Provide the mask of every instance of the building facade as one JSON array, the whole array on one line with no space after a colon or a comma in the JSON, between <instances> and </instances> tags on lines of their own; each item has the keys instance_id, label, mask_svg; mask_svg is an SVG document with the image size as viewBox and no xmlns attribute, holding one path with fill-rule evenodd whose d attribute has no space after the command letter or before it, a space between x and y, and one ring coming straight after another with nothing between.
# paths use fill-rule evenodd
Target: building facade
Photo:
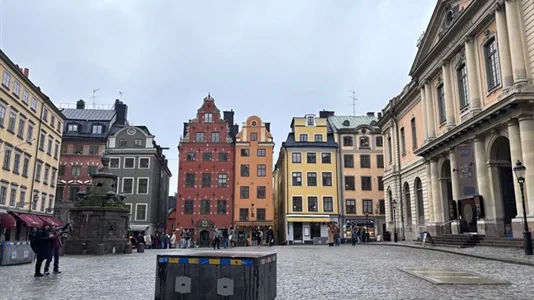
<instances>
[{"instance_id":1,"label":"building facade","mask_svg":"<svg viewBox=\"0 0 534 300\"><path fill-rule=\"evenodd\" d=\"M234 141L235 135L238 130L238 126L234 124L234 111L224 111L222 117L220 111L215 104L215 100L209 95L204 98L202 106L198 110L195 118L184 124L184 131L178 147L179 153L179 169L176 214L176 229L189 229L193 234L193 241L201 246L209 246L213 236L214 227L228 228L233 224L234 186L234 178L235 174L234 163L235 156L234 147Z\"/></svg>"},{"instance_id":2,"label":"building facade","mask_svg":"<svg viewBox=\"0 0 534 300\"><path fill-rule=\"evenodd\" d=\"M383 137L380 128L376 126L378 120L372 112L364 116L335 116L333 114L328 117L328 123L339 146L337 156L337 166L339 182L338 186L340 221L344 229L344 238L351 238L350 227L356 226L369 233L371 238L383 233L385 224L384 219L385 213L384 186L383 182L384 170Z\"/></svg>"},{"instance_id":3,"label":"building facade","mask_svg":"<svg viewBox=\"0 0 534 300\"><path fill-rule=\"evenodd\" d=\"M168 162L163 152L166 149L157 144L153 135L146 126L114 126L108 136L106 152L110 159L109 171L118 176L117 193L125 195L125 204L130 208L130 230L136 232L154 233L166 231L167 227L168 212L169 180L172 175L168 167Z\"/></svg>"},{"instance_id":4,"label":"building facade","mask_svg":"<svg viewBox=\"0 0 534 300\"><path fill-rule=\"evenodd\" d=\"M243 124L240 132L236 135L235 152L235 162L234 171L236 169L234 189L234 219L236 227L238 240L237 241L238 245L244 244L251 236L252 230L258 227L266 229L270 226L275 230L275 215L273 193L273 159L274 143L272 135L270 132L270 123L263 122L258 116L251 116Z\"/></svg>"},{"instance_id":5,"label":"building facade","mask_svg":"<svg viewBox=\"0 0 534 300\"><path fill-rule=\"evenodd\" d=\"M506 236L521 237L523 212L519 185L512 169L519 160L526 168L526 179L525 192L528 215L532 217L534 212L534 185L529 183L534 181L534 135L532 74L534 70L534 46L528 38L534 30L534 24L528 21L534 14L534 8L531 2L518 0L496 1L473 0L469 1L439 1L426 31L420 40L417 55L410 71L416 91L403 102L398 99L392 100L386 108L383 123L391 123L404 107L413 107L405 115L421 115L423 143L414 151L410 163L423 159L424 168L419 169L420 175L426 174L427 182L421 179L425 228L434 234L451 233L476 233L491 236ZM410 204L413 211L420 193L418 187L414 185L410 192ZM397 188L392 190L392 198L400 199L407 192ZM401 158L392 170L408 168L408 160L403 167ZM396 220L405 209L395 211ZM388 199L386 203L390 215L391 203ZM529 221L530 228L534 223Z\"/></svg>"},{"instance_id":6,"label":"building facade","mask_svg":"<svg viewBox=\"0 0 534 300\"><path fill-rule=\"evenodd\" d=\"M44 220L58 221L53 219L52 214L56 194L55 187L59 164L59 153L61 142L63 123L63 114L41 90L29 80L29 69L21 69L10 60L4 53L0 50L0 73L2 77L0 89L0 217L2 221L0 229L0 240L16 241L26 240L29 227L39 227Z\"/></svg>"},{"instance_id":7,"label":"building facade","mask_svg":"<svg viewBox=\"0 0 534 300\"><path fill-rule=\"evenodd\" d=\"M291 131L286 140L282 145L276 167L276 174L275 183L278 189L278 201L285 206L282 210L285 214L285 222L283 227L278 229L285 231L284 236L286 240L280 242L292 244L324 244L327 240L327 224L331 222L339 222L337 166L337 145L327 123L328 114L322 112L320 116L310 114L303 117L294 117L291 126Z\"/></svg>"}]
</instances>

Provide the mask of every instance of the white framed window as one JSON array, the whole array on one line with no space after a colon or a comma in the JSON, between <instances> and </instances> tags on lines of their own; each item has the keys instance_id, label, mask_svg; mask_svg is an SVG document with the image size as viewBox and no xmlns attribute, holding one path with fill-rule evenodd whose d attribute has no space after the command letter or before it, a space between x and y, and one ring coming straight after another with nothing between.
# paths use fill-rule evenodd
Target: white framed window
<instances>
[{"instance_id":1,"label":"white framed window","mask_svg":"<svg viewBox=\"0 0 534 300\"><path fill-rule=\"evenodd\" d=\"M110 161L109 166L110 169L119 169L120 167L120 158L118 157L110 157Z\"/></svg>"},{"instance_id":2,"label":"white framed window","mask_svg":"<svg viewBox=\"0 0 534 300\"><path fill-rule=\"evenodd\" d=\"M68 124L68 132L78 132L78 124Z\"/></svg>"},{"instance_id":3,"label":"white framed window","mask_svg":"<svg viewBox=\"0 0 534 300\"><path fill-rule=\"evenodd\" d=\"M313 115L307 115L306 118L306 126L315 126L315 116Z\"/></svg>"},{"instance_id":4,"label":"white framed window","mask_svg":"<svg viewBox=\"0 0 534 300\"><path fill-rule=\"evenodd\" d=\"M16 96L20 97L20 89L21 87L20 82L19 82L15 80L13 87L13 92Z\"/></svg>"},{"instance_id":5,"label":"white framed window","mask_svg":"<svg viewBox=\"0 0 534 300\"><path fill-rule=\"evenodd\" d=\"M5 71L4 70L3 76L2 83L5 87L10 88L10 84L11 74L9 72Z\"/></svg>"},{"instance_id":6,"label":"white framed window","mask_svg":"<svg viewBox=\"0 0 534 300\"><path fill-rule=\"evenodd\" d=\"M129 214L129 219L131 222L132 216L132 205L131 203L127 203L124 205L128 208Z\"/></svg>"},{"instance_id":7,"label":"white framed window","mask_svg":"<svg viewBox=\"0 0 534 300\"><path fill-rule=\"evenodd\" d=\"M133 194L134 188L134 178L132 177L126 177L122 178L122 190L123 194Z\"/></svg>"},{"instance_id":8,"label":"white framed window","mask_svg":"<svg viewBox=\"0 0 534 300\"><path fill-rule=\"evenodd\" d=\"M44 121L48 121L48 110L45 108L43 112L43 119Z\"/></svg>"},{"instance_id":9,"label":"white framed window","mask_svg":"<svg viewBox=\"0 0 534 300\"><path fill-rule=\"evenodd\" d=\"M204 116L204 121L207 123L212 123L213 121L213 115L210 113L206 113Z\"/></svg>"},{"instance_id":10,"label":"white framed window","mask_svg":"<svg viewBox=\"0 0 534 300\"><path fill-rule=\"evenodd\" d=\"M133 157L125 157L124 160L124 168L127 169L134 169L135 167L135 158Z\"/></svg>"},{"instance_id":11,"label":"white framed window","mask_svg":"<svg viewBox=\"0 0 534 300\"><path fill-rule=\"evenodd\" d=\"M140 177L138 178L137 179L137 194L141 194L145 195L148 194L149 188L149 178L147 177Z\"/></svg>"},{"instance_id":12,"label":"white framed window","mask_svg":"<svg viewBox=\"0 0 534 300\"><path fill-rule=\"evenodd\" d=\"M136 210L135 215L136 213L135 220L138 221L146 221L147 219L147 204L136 204Z\"/></svg>"},{"instance_id":13,"label":"white framed window","mask_svg":"<svg viewBox=\"0 0 534 300\"><path fill-rule=\"evenodd\" d=\"M23 103L28 104L29 98L29 92L26 88L25 90L24 88L23 95L22 99Z\"/></svg>"},{"instance_id":14,"label":"white framed window","mask_svg":"<svg viewBox=\"0 0 534 300\"><path fill-rule=\"evenodd\" d=\"M150 158L146 157L140 157L139 159L138 168L141 169L149 169L150 167Z\"/></svg>"},{"instance_id":15,"label":"white framed window","mask_svg":"<svg viewBox=\"0 0 534 300\"><path fill-rule=\"evenodd\" d=\"M93 125L92 128L92 133L95 134L102 134L103 132L103 125Z\"/></svg>"},{"instance_id":16,"label":"white framed window","mask_svg":"<svg viewBox=\"0 0 534 300\"><path fill-rule=\"evenodd\" d=\"M36 98L34 97L32 98L31 109L35 111L37 110L38 102Z\"/></svg>"}]
</instances>

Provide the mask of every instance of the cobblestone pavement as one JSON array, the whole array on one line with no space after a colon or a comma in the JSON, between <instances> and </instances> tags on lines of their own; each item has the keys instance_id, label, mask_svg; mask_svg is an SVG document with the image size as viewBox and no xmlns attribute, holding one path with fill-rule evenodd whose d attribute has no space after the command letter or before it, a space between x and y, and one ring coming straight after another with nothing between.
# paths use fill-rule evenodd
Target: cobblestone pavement
<instances>
[{"instance_id":1,"label":"cobblestone pavement","mask_svg":"<svg viewBox=\"0 0 534 300\"><path fill-rule=\"evenodd\" d=\"M338 248L331 248L323 246L296 246L261 248L261 251L272 250L278 252L278 300L341 299L505 299L531 299L530 290L534 281L532 274L534 267L515 265L444 253L410 248L366 245L351 246L344 245ZM156 254L167 252L162 250L148 251L142 254L120 255L99 257L91 256L72 256L62 257L61 266L63 273L42 278L33 278L33 264L24 265L0 267L0 299L48 300L107 299L154 299ZM411 267L450 268L463 271L470 271L493 278L511 282L511 286L452 286L434 285L397 270ZM258 251L258 248L240 248L245 251Z\"/></svg>"}]
</instances>

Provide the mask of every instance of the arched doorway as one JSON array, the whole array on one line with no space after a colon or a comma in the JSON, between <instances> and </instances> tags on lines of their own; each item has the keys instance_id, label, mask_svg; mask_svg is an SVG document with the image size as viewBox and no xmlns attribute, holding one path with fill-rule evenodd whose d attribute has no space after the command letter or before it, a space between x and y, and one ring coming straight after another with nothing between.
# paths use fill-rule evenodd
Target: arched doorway
<instances>
[{"instance_id":1,"label":"arched doorway","mask_svg":"<svg viewBox=\"0 0 534 300\"><path fill-rule=\"evenodd\" d=\"M512 219L516 217L517 211L514 187L514 182L510 151L509 139L500 135L493 143L490 150L490 155L492 168L497 168L496 172L498 178L494 178L495 201L497 218L503 217L504 227L504 233L507 235L512 234Z\"/></svg>"},{"instance_id":2,"label":"arched doorway","mask_svg":"<svg viewBox=\"0 0 534 300\"><path fill-rule=\"evenodd\" d=\"M425 223L424 207L423 190L422 183L419 177L417 177L414 184L417 209L418 226L423 226Z\"/></svg>"},{"instance_id":3,"label":"arched doorway","mask_svg":"<svg viewBox=\"0 0 534 300\"><path fill-rule=\"evenodd\" d=\"M440 178L441 187L442 203L444 218L445 222L449 222L451 220L456 218L454 208L454 202L452 190L451 164L449 158L443 162L441 167Z\"/></svg>"},{"instance_id":4,"label":"arched doorway","mask_svg":"<svg viewBox=\"0 0 534 300\"><path fill-rule=\"evenodd\" d=\"M412 226L412 216L411 201L410 188L408 182L405 182L403 186L404 198L405 203L406 207L406 221L408 226L408 230L410 230Z\"/></svg>"},{"instance_id":5,"label":"arched doorway","mask_svg":"<svg viewBox=\"0 0 534 300\"><path fill-rule=\"evenodd\" d=\"M210 247L210 241L211 241L209 232L207 230L203 230L200 232L199 241L199 247Z\"/></svg>"}]
</instances>

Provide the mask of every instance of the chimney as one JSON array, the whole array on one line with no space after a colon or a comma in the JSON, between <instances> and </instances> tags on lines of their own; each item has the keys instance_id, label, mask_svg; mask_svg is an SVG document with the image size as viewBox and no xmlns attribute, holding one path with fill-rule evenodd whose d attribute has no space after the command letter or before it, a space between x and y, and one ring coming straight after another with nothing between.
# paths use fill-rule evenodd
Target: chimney
<instances>
[{"instance_id":1,"label":"chimney","mask_svg":"<svg viewBox=\"0 0 534 300\"><path fill-rule=\"evenodd\" d=\"M328 118L330 116L334 116L335 114L335 112L333 111L329 111L323 110L319 112L319 117L322 118Z\"/></svg>"},{"instance_id":2,"label":"chimney","mask_svg":"<svg viewBox=\"0 0 534 300\"><path fill-rule=\"evenodd\" d=\"M29 78L29 69L28 68L24 68L23 70L23 74L28 78Z\"/></svg>"},{"instance_id":3,"label":"chimney","mask_svg":"<svg viewBox=\"0 0 534 300\"><path fill-rule=\"evenodd\" d=\"M374 117L375 115L375 113L373 112L367 112L367 116L370 117Z\"/></svg>"},{"instance_id":4,"label":"chimney","mask_svg":"<svg viewBox=\"0 0 534 300\"><path fill-rule=\"evenodd\" d=\"M81 99L77 101L76 105L76 109L85 109L85 102Z\"/></svg>"},{"instance_id":5,"label":"chimney","mask_svg":"<svg viewBox=\"0 0 534 300\"><path fill-rule=\"evenodd\" d=\"M234 139L239 131L239 125L235 124L231 127L233 127L233 131L231 133L232 139L233 137Z\"/></svg>"},{"instance_id":6,"label":"chimney","mask_svg":"<svg viewBox=\"0 0 534 300\"><path fill-rule=\"evenodd\" d=\"M188 122L184 122L183 125L184 126L183 129L183 136L184 138L187 134L188 128L189 123Z\"/></svg>"},{"instance_id":7,"label":"chimney","mask_svg":"<svg viewBox=\"0 0 534 300\"><path fill-rule=\"evenodd\" d=\"M270 122L266 122L265 125L266 130L269 132L270 132L270 124L271 126Z\"/></svg>"},{"instance_id":8,"label":"chimney","mask_svg":"<svg viewBox=\"0 0 534 300\"><path fill-rule=\"evenodd\" d=\"M382 118L382 112L377 112L377 118L380 119Z\"/></svg>"},{"instance_id":9,"label":"chimney","mask_svg":"<svg viewBox=\"0 0 534 300\"><path fill-rule=\"evenodd\" d=\"M117 98L114 105L114 109L116 113L116 120L114 124L115 125L117 125L122 126L127 125L127 120L128 106L118 99Z\"/></svg>"}]
</instances>

